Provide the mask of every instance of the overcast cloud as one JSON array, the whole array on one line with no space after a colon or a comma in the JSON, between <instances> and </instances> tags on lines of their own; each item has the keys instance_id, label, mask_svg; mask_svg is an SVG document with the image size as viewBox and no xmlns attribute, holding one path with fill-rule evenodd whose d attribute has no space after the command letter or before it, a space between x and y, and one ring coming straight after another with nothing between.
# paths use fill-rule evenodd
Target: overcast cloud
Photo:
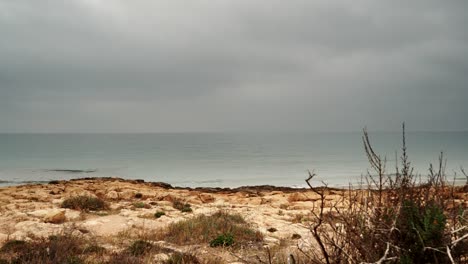
<instances>
[{"instance_id":1,"label":"overcast cloud","mask_svg":"<svg viewBox=\"0 0 468 264\"><path fill-rule=\"evenodd\" d=\"M175 132L198 131L356 131L366 125L373 130L398 130L403 120L411 130L468 130L468 1L372 1L349 0L345 1L267 1L213 0L209 1L99 0L0 0L0 132Z\"/></svg>"}]
</instances>

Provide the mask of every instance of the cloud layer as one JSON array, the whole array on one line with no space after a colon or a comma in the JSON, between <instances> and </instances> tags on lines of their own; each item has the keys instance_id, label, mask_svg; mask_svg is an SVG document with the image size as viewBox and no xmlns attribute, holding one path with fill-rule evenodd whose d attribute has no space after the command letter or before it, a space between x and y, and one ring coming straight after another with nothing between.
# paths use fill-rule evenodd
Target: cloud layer
<instances>
[{"instance_id":1,"label":"cloud layer","mask_svg":"<svg viewBox=\"0 0 468 264\"><path fill-rule=\"evenodd\" d=\"M175 132L198 131L342 131L357 130L366 125L376 130L398 130L400 122L405 121L412 130L468 130L466 99L468 95L468 14L468 2L464 1L274 1L180 1L72 0L68 1L0 0L0 132Z\"/></svg>"}]
</instances>

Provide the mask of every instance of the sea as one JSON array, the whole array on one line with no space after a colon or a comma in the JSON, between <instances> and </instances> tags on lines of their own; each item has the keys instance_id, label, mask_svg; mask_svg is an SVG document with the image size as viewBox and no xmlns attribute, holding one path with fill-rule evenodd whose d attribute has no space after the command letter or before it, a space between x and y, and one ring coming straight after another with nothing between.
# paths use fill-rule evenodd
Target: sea
<instances>
[{"instance_id":1,"label":"sea","mask_svg":"<svg viewBox=\"0 0 468 264\"><path fill-rule=\"evenodd\" d=\"M46 183L53 180L63 180L88 177L118 177L128 179L141 179L151 182L165 182L174 186L189 187L236 187L250 185L268 185L298 187L305 187L308 171L315 173L313 184L320 185L324 183L330 186L339 187L362 184L362 176L372 172L362 143L362 132L334 133L305 133L167 133L145 134L0 134L0 186L7 186L36 183ZM415 173L423 178L427 176L430 163L437 164L442 151L447 178L463 184L466 180L459 168L464 167L468 172L468 132L407 132L406 137L407 152ZM388 173L395 173L395 162L401 153L402 137L400 132L370 132L370 138L374 148L387 161L386 166Z\"/></svg>"}]
</instances>

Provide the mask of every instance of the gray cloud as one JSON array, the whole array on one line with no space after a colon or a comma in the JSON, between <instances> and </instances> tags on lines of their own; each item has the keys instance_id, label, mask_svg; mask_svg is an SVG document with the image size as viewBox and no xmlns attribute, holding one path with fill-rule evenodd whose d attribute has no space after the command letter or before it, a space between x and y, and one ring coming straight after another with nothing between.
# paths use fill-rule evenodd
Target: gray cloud
<instances>
[{"instance_id":1,"label":"gray cloud","mask_svg":"<svg viewBox=\"0 0 468 264\"><path fill-rule=\"evenodd\" d=\"M265 1L123 1L80 0L64 1L0 0L0 112L1 132L102 132L304 130L320 131L357 130L366 125L377 130L397 130L401 121L406 121L412 130L468 130L466 122L468 90L468 32L464 28L468 21L466 1L387 1Z\"/></svg>"}]
</instances>

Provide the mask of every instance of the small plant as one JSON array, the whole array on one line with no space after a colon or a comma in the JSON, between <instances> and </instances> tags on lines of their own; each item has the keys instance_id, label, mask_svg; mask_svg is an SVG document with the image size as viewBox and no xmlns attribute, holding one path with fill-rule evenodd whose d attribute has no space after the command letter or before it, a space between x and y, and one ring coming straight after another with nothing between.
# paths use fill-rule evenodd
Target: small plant
<instances>
[{"instance_id":1,"label":"small plant","mask_svg":"<svg viewBox=\"0 0 468 264\"><path fill-rule=\"evenodd\" d=\"M77 196L66 199L63 201L61 207L63 208L67 208L76 210L87 211L95 211L104 210L108 208L107 204L101 199L95 197L83 195L79 196Z\"/></svg>"},{"instance_id":2,"label":"small plant","mask_svg":"<svg viewBox=\"0 0 468 264\"><path fill-rule=\"evenodd\" d=\"M190 204L177 199L173 201L173 207L178 210L182 212L191 212L193 211Z\"/></svg>"},{"instance_id":3,"label":"small plant","mask_svg":"<svg viewBox=\"0 0 468 264\"><path fill-rule=\"evenodd\" d=\"M154 216L155 218L159 218L164 215L165 215L165 212L161 211L159 211L155 213Z\"/></svg>"},{"instance_id":4,"label":"small plant","mask_svg":"<svg viewBox=\"0 0 468 264\"><path fill-rule=\"evenodd\" d=\"M234 238L232 234L228 233L229 234L222 234L220 235L210 242L210 246L213 247L217 247L221 246L225 247L228 246L232 246L234 243Z\"/></svg>"},{"instance_id":5,"label":"small plant","mask_svg":"<svg viewBox=\"0 0 468 264\"><path fill-rule=\"evenodd\" d=\"M181 212L189 213L193 212L193 209L189 206L191 205L187 206L184 206L181 210Z\"/></svg>"},{"instance_id":6,"label":"small plant","mask_svg":"<svg viewBox=\"0 0 468 264\"><path fill-rule=\"evenodd\" d=\"M154 246L150 243L146 241L140 240L136 240L138 241L134 241L128 248L128 251L131 255L136 256L140 256L146 253L152 249L153 247Z\"/></svg>"},{"instance_id":7,"label":"small plant","mask_svg":"<svg viewBox=\"0 0 468 264\"><path fill-rule=\"evenodd\" d=\"M132 204L134 205L133 206L136 208L150 208L151 206L143 202L136 202Z\"/></svg>"}]
</instances>

